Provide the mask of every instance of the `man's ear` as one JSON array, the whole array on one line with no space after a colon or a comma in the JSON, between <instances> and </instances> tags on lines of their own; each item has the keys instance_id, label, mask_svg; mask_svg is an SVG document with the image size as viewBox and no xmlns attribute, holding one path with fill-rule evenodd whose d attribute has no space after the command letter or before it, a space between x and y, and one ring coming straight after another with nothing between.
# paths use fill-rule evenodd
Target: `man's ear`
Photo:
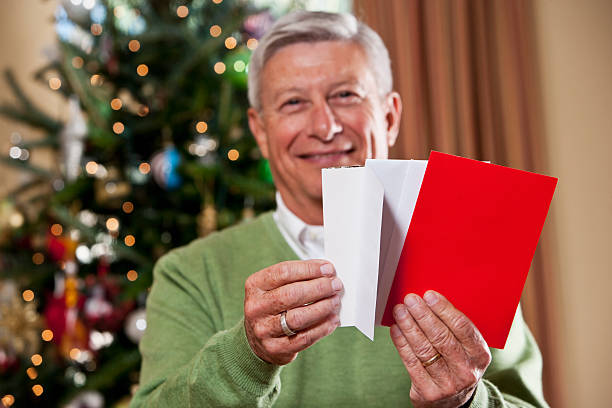
<instances>
[{"instance_id":1,"label":"man's ear","mask_svg":"<svg viewBox=\"0 0 612 408\"><path fill-rule=\"evenodd\" d=\"M269 159L268 151L267 136L265 131L265 127L263 123L263 119L260 113L259 113L252 107L247 110L249 128L255 139L264 158Z\"/></svg>"},{"instance_id":2,"label":"man's ear","mask_svg":"<svg viewBox=\"0 0 612 408\"><path fill-rule=\"evenodd\" d=\"M396 92L390 92L386 97L385 102L387 106L387 112L385 117L387 124L387 143L390 148L395 144L399 131L402 109L402 103L400 95Z\"/></svg>"}]
</instances>

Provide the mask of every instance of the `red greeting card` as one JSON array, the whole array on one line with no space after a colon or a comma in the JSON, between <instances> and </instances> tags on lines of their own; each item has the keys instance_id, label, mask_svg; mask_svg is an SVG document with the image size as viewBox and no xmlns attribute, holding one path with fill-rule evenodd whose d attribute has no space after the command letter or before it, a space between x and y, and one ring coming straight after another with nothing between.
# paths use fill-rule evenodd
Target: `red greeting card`
<instances>
[{"instance_id":1,"label":"red greeting card","mask_svg":"<svg viewBox=\"0 0 612 408\"><path fill-rule=\"evenodd\" d=\"M381 324L389 326L394 323L392 310L409 292L422 296L429 288L440 292L473 321L491 347L500 348L504 347L557 182L556 178L432 151L426 170Z\"/></svg>"}]
</instances>

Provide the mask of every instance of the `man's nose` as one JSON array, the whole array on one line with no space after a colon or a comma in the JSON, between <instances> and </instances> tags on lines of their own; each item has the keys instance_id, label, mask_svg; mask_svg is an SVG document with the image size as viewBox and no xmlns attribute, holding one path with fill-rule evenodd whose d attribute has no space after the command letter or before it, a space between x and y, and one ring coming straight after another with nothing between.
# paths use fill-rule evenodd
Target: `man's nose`
<instances>
[{"instance_id":1,"label":"man's nose","mask_svg":"<svg viewBox=\"0 0 612 408\"><path fill-rule=\"evenodd\" d=\"M335 114L326 101L314 104L311 114L311 121L310 125L311 129L311 134L325 142L333 140L336 134L340 133L342 131L342 127L337 119Z\"/></svg>"}]
</instances>

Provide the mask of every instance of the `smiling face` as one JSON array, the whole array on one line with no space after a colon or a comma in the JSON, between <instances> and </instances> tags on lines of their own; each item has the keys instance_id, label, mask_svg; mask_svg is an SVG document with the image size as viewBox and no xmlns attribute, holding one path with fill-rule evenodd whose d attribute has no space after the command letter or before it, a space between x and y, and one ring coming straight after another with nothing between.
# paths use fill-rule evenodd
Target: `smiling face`
<instances>
[{"instance_id":1,"label":"smiling face","mask_svg":"<svg viewBox=\"0 0 612 408\"><path fill-rule=\"evenodd\" d=\"M375 79L363 49L357 43L337 41L323 41L312 43L297 43L281 48L265 64L261 77L260 98L262 109L258 112L251 108L248 113L250 127L264 156L269 159L276 186L288 208L308 224L322 224L321 168L354 165L363 165L367 158L387 158L389 146L393 144L397 135L401 110L401 100L396 92L381 97Z\"/></svg>"}]
</instances>

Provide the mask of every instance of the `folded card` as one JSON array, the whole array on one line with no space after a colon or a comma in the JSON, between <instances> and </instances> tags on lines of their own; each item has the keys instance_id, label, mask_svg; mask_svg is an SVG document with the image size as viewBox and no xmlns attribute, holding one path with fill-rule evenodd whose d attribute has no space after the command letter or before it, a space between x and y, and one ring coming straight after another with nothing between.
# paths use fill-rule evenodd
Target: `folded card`
<instances>
[{"instance_id":1,"label":"folded card","mask_svg":"<svg viewBox=\"0 0 612 408\"><path fill-rule=\"evenodd\" d=\"M342 325L355 325L372 339L374 324L393 324L392 308L409 293L422 294L432 288L443 294L475 323L490 346L500 348L504 346L557 181L550 177L432 151L429 161L367 160L365 168L323 169L323 195L326 257L333 262L345 288L340 318ZM360 237L359 234L371 234L376 237Z\"/></svg>"},{"instance_id":2,"label":"folded card","mask_svg":"<svg viewBox=\"0 0 612 408\"><path fill-rule=\"evenodd\" d=\"M361 167L345 167L341 168L322 169L322 180L324 220L324 237L326 258L334 264L337 275L342 281L344 286L340 316L341 326L355 326L372 340L374 335L376 300L377 291L381 222L384 190L379 180L369 168Z\"/></svg>"}]
</instances>

